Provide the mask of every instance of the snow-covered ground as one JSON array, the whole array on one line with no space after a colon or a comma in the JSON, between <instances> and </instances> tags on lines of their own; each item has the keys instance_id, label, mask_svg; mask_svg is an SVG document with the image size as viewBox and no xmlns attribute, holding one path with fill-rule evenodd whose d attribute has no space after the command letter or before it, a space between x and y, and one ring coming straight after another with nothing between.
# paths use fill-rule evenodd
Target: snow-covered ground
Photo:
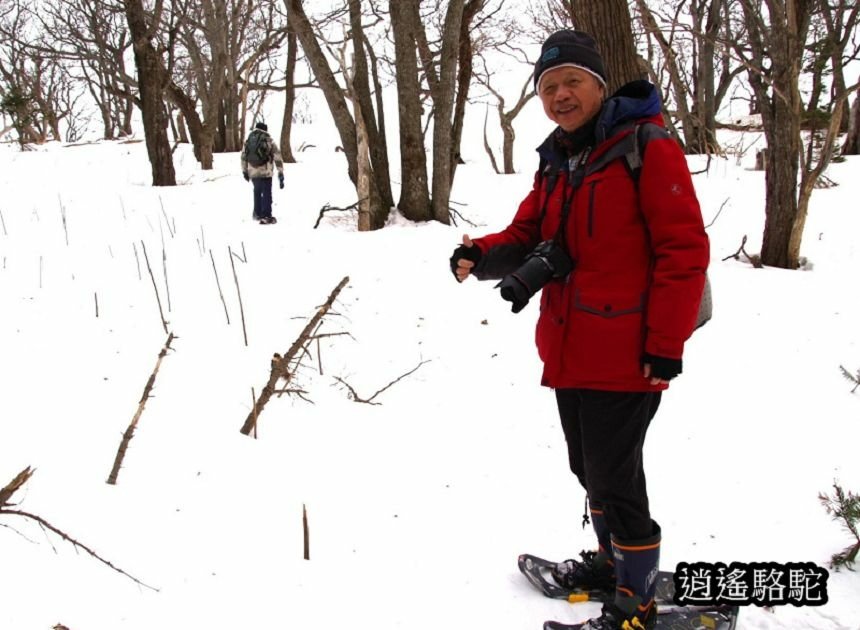
<instances>
[{"instance_id":1,"label":"snow-covered ground","mask_svg":"<svg viewBox=\"0 0 860 630\"><path fill-rule=\"evenodd\" d=\"M580 528L583 493L569 473L551 391L539 387L540 366L532 343L536 304L514 316L489 283L455 283L447 259L465 230L474 236L503 227L531 183L530 151L547 125L519 134L521 175L495 176L475 142L457 174L453 198L474 226L414 225L394 215L385 230L358 234L350 217L329 214L312 230L322 205L346 206L354 201L342 154L322 140L286 168L286 191L275 190L277 226L261 226L250 221L250 186L241 179L237 154L217 155L215 169L202 174L185 146L175 153L180 187L153 189L144 144L99 143L71 148L53 144L25 153L0 145L0 488L28 465L36 472L15 497L19 509L39 515L147 585L143 587L22 517L0 514L0 629L47 630L60 622L72 630L323 629L540 628L544 619L584 620L597 609L542 598L515 568L519 552L563 559L593 545L591 533ZM714 319L688 342L684 372L665 397L645 446L653 513L664 529L663 569L682 561L826 562L853 539L820 506L818 496L837 480L848 490L860 491L860 400L838 369L860 369L858 157L832 166L828 174L840 186L815 192L802 248L812 267L806 271L760 270L729 258L747 234L747 252L758 252L763 224L764 174L752 171L752 150L741 160L717 160L695 180L701 201L712 244ZM239 434L253 399L267 381L272 353L283 353L344 276L350 279L319 333L335 334L314 345L295 383L310 402L287 396L272 399L259 418L257 440ZM744 609L739 628L856 628L860 578L852 571L830 573L828 605L818 608ZM143 252L144 246L174 342L164 359L115 486L104 482L166 337ZM420 364L419 368L374 398L374 405L353 402L338 377L366 398ZM311 560L303 560L303 508L307 510ZM228 247L232 252L244 312L247 346ZM219 297L213 259L229 316Z\"/></svg>"}]
</instances>

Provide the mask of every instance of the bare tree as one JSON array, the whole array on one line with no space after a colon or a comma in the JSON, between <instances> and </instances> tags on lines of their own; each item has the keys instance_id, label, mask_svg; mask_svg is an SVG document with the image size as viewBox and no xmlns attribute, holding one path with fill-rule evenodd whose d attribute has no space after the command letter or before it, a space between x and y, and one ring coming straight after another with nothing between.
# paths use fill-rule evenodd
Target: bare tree
<instances>
[{"instance_id":1,"label":"bare tree","mask_svg":"<svg viewBox=\"0 0 860 630\"><path fill-rule=\"evenodd\" d=\"M465 109L472 77L473 35L471 25L488 2L481 0L451 0L443 11L441 2L433 3L424 19L420 0L410 0L396 3L392 0L389 5L395 42L395 70L397 78L401 128L401 179L408 188L401 189L401 213L415 220L433 219L446 223L450 222L450 194L457 162L460 157L459 146ZM422 86L423 82L432 98L433 137L432 142L432 173L428 179L423 133L419 134L424 108ZM415 77L415 48L423 77ZM434 38L439 43L434 47L426 26L435 29ZM422 189L429 178L430 195Z\"/></svg>"},{"instance_id":2,"label":"bare tree","mask_svg":"<svg viewBox=\"0 0 860 630\"><path fill-rule=\"evenodd\" d=\"M514 120L521 112L525 106L535 95L532 85L533 81L531 72L525 73L525 79L518 97L512 108L506 110L506 100L499 90L492 83L492 74L486 66L486 61L482 59L482 68L476 75L477 81L486 88L496 101L496 108L502 132L503 143L502 148L503 174L514 174L513 152L515 139ZM495 164L495 159L489 147L491 161Z\"/></svg>"},{"instance_id":3,"label":"bare tree","mask_svg":"<svg viewBox=\"0 0 860 630\"><path fill-rule=\"evenodd\" d=\"M740 0L749 40L749 54L738 44L734 48L749 69L749 80L761 109L763 127L769 154L766 166L766 215L761 256L762 264L791 269L798 267L800 247L812 190L829 162L842 116L842 110L852 88L833 95L830 104L829 122L824 141L816 164L810 151L805 152L801 133L804 109L799 87L802 63L811 21L815 11L821 9L821 4L815 0L766 0L767 22L758 4L752 0ZM857 14L856 5L852 5L853 13L843 15L845 25L856 24ZM841 52L828 54L831 61L842 58ZM833 32L830 37L840 40L839 34Z\"/></svg>"},{"instance_id":4,"label":"bare tree","mask_svg":"<svg viewBox=\"0 0 860 630\"><path fill-rule=\"evenodd\" d=\"M632 20L626 0L569 0L569 9L573 24L579 29L587 32L593 36L602 55L607 75L607 86L610 93L630 81L643 78L643 72L640 66L632 32Z\"/></svg>"},{"instance_id":5,"label":"bare tree","mask_svg":"<svg viewBox=\"0 0 860 630\"><path fill-rule=\"evenodd\" d=\"M405 217L414 221L427 221L433 218L429 192L427 162L421 121L423 110L420 93L421 87L418 73L417 38L420 27L417 1L390 0L389 5L395 49L395 70L399 112L401 171L401 189L398 208Z\"/></svg>"},{"instance_id":6,"label":"bare tree","mask_svg":"<svg viewBox=\"0 0 860 630\"><path fill-rule=\"evenodd\" d=\"M138 72L140 102L147 148L153 176L153 186L172 186L176 184L176 180L171 151L167 133L169 118L163 99L163 92L167 82L160 56L153 43L163 7L162 0L157 0L153 18L148 21L142 0L125 0L125 11L132 40L135 62Z\"/></svg>"},{"instance_id":7,"label":"bare tree","mask_svg":"<svg viewBox=\"0 0 860 630\"><path fill-rule=\"evenodd\" d=\"M667 126L688 153L710 153L719 149L716 134L716 114L733 81L745 68L727 53L728 47L725 43L733 38L731 31L732 23L723 17L728 8L726 0L674 0L662 3L659 10L652 1L636 0L637 16L643 30L647 57L645 61L652 79L664 92L664 104ZM689 19L682 17L684 10L689 10ZM679 134L675 128L676 120L682 129Z\"/></svg>"},{"instance_id":8,"label":"bare tree","mask_svg":"<svg viewBox=\"0 0 860 630\"><path fill-rule=\"evenodd\" d=\"M842 150L842 155L856 155L860 154L860 87L855 92L855 96L854 101L850 109L849 124L849 128Z\"/></svg>"},{"instance_id":9,"label":"bare tree","mask_svg":"<svg viewBox=\"0 0 860 630\"><path fill-rule=\"evenodd\" d=\"M359 182L358 157L358 147L356 123L349 109L343 87L339 83L318 40L313 25L304 10L302 0L285 0L293 27L311 68L322 90L338 131L347 161L349 178L357 187ZM372 160L379 155L371 149L371 161L370 168L373 173L369 180L369 197L367 209L369 216L368 226L372 229L378 229L384 226L390 207L385 201L377 184L379 178L388 176L387 170L382 174L382 165ZM363 98L358 92L365 88L357 88L355 98L364 100L360 104L360 111L366 126L368 121L374 121L374 110L366 94ZM355 55L352 63L362 63L358 59L361 55ZM370 111L365 111L365 105L370 105ZM362 35L353 32L353 37ZM343 42L340 46L345 47L347 42ZM387 157L385 163L387 168Z\"/></svg>"},{"instance_id":10,"label":"bare tree","mask_svg":"<svg viewBox=\"0 0 860 630\"><path fill-rule=\"evenodd\" d=\"M51 0L42 5L37 15L45 32L50 34L50 41L44 44L66 59L74 61L76 66L75 75L85 86L100 114L105 140L132 134L131 121L134 108L134 80L125 67L125 55L131 45L121 3L114 0Z\"/></svg>"},{"instance_id":11,"label":"bare tree","mask_svg":"<svg viewBox=\"0 0 860 630\"><path fill-rule=\"evenodd\" d=\"M292 27L292 23L288 12L287 25L287 54L285 76L285 101L280 140L280 147L283 160L288 163L296 163L291 147L291 134L296 93L295 76L298 48L297 37Z\"/></svg>"}]
</instances>

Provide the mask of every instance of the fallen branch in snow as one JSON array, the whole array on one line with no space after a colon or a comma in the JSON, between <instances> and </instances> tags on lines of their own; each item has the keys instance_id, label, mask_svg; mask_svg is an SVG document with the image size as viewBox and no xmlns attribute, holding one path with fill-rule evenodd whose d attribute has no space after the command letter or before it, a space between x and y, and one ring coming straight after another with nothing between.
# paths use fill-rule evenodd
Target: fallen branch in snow
<instances>
[{"instance_id":1,"label":"fallen branch in snow","mask_svg":"<svg viewBox=\"0 0 860 630\"><path fill-rule=\"evenodd\" d=\"M733 258L736 260L740 260L740 255L743 254L746 258L747 262L751 263L756 268L763 268L761 261L761 257L757 255L749 255L745 249L745 244L747 240L747 235L744 235L740 246L736 252L722 259L722 261L728 260L729 258Z\"/></svg>"},{"instance_id":2,"label":"fallen branch in snow","mask_svg":"<svg viewBox=\"0 0 860 630\"><path fill-rule=\"evenodd\" d=\"M424 364L430 360L422 360L416 367L395 379L382 388L377 391L367 399L363 399L346 381L338 377L333 377L339 382L345 386L349 390L351 399L356 402L377 405L382 404L373 402L373 399L385 391L404 378L410 375L419 369Z\"/></svg>"},{"instance_id":3,"label":"fallen branch in snow","mask_svg":"<svg viewBox=\"0 0 860 630\"><path fill-rule=\"evenodd\" d=\"M294 375L295 368L291 366L298 355L306 353L306 346L316 338L311 332L316 330L323 317L328 313L339 294L349 281L349 277L345 276L332 292L324 304L318 307L317 311L283 357L276 352L271 361L271 369L269 378L240 430L245 435L249 435L255 426L260 414L272 395L280 391L288 393L295 393L297 392L275 387L280 380L284 379L285 385L289 385Z\"/></svg>"},{"instance_id":4,"label":"fallen branch in snow","mask_svg":"<svg viewBox=\"0 0 860 630\"><path fill-rule=\"evenodd\" d=\"M156 376L160 368L161 363L170 348L170 345L174 337L173 333L170 333L164 346L160 352L154 369L149 378L146 384L136 412L131 422L124 433L111 471L107 481L108 484L115 485L117 480L118 474L130 441L134 435L135 430L144 408L153 388Z\"/></svg>"},{"instance_id":5,"label":"fallen branch in snow","mask_svg":"<svg viewBox=\"0 0 860 630\"><path fill-rule=\"evenodd\" d=\"M74 549L81 549L102 563L140 585L151 590L158 592L158 589L148 585L108 561L86 545L67 534L38 515L16 509L10 509L13 504L9 502L16 491L28 481L34 472L31 468L27 467L22 471L10 482L4 487L0 489L0 514L16 515L36 522L44 529L51 531L73 545Z\"/></svg>"},{"instance_id":6,"label":"fallen branch in snow","mask_svg":"<svg viewBox=\"0 0 860 630\"><path fill-rule=\"evenodd\" d=\"M360 200L344 208L331 206L331 205L327 203L321 208L317 219L313 227L314 230L319 226L324 214L331 211L346 211L357 210L359 205L363 200Z\"/></svg>"},{"instance_id":7,"label":"fallen branch in snow","mask_svg":"<svg viewBox=\"0 0 860 630\"><path fill-rule=\"evenodd\" d=\"M856 375L851 374L843 365L840 365L840 370L844 378L855 384L851 391L852 395L860 386L860 369L857 370Z\"/></svg>"}]
</instances>

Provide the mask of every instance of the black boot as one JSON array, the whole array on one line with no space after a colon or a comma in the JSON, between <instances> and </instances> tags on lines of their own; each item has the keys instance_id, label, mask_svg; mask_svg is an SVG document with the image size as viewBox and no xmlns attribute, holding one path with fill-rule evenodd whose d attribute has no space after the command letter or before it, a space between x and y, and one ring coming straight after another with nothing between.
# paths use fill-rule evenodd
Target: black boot
<instances>
[{"instance_id":1,"label":"black boot","mask_svg":"<svg viewBox=\"0 0 860 630\"><path fill-rule=\"evenodd\" d=\"M580 551L581 560L569 559L557 564L555 569L551 571L552 578L562 587L571 590L587 590L596 589L614 592L616 584L614 563L610 554L610 532L603 511L591 504L590 516L593 528L598 540L598 551Z\"/></svg>"},{"instance_id":2,"label":"black boot","mask_svg":"<svg viewBox=\"0 0 860 630\"><path fill-rule=\"evenodd\" d=\"M645 613L628 613L612 603L608 603L603 606L601 615L591 619L581 626L579 630L651 630L656 626L657 620L656 608L652 605Z\"/></svg>"}]
</instances>

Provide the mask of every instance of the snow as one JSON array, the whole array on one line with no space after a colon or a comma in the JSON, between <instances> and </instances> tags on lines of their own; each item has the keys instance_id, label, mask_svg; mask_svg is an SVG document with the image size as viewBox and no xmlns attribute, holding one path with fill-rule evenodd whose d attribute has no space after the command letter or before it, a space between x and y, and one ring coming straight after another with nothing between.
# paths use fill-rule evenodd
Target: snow
<instances>
[{"instance_id":1,"label":"snow","mask_svg":"<svg viewBox=\"0 0 860 630\"><path fill-rule=\"evenodd\" d=\"M148 586L141 586L20 516L0 515L0 629L45 630L60 622L72 630L291 628L539 628L546 618L575 622L596 613L596 605L548 601L530 587L515 568L519 552L564 559L595 543L580 525L584 495L569 472L551 391L539 386L540 366L533 344L536 304L514 316L489 283L455 283L447 259L465 231L475 236L504 227L531 183L532 148L548 127L534 103L518 129L518 175L494 175L475 134L454 185L455 206L478 227L411 223L395 214L384 231L357 233L354 219L333 212L312 230L322 205L347 206L355 198L326 116L297 131L297 141L319 139L286 168L286 190L274 190L277 226L260 226L250 220L250 187L242 180L236 154L217 155L213 171L200 172L187 146L175 152L179 187L152 188L144 143L103 142L74 147L51 144L21 154L14 145L0 145L0 350L0 487L29 465L35 474L15 496L19 509L39 515ZM860 369L860 299L857 292L858 157L832 166L828 175L840 185L813 195L802 251L811 264L806 271L759 270L729 257L747 234L747 252L758 252L763 224L764 176L752 170L753 150L740 159L715 159L695 180L712 243L713 320L688 342L684 371L664 398L645 446L652 511L664 530L662 569L684 562L813 562L822 566L853 539L823 511L818 499L837 479L846 490L860 491L860 397L838 371ZM259 418L257 440L239 434L252 400L267 381L272 353L284 353L344 276L351 278L319 332L330 333L307 358L294 383L311 402L288 396L271 399ZM831 572L826 607L744 608L740 628L856 628L857 573ZM144 244L174 342L163 360L115 486L104 482L166 337L143 253ZM365 398L420 365L368 404L351 401L340 377ZM228 246L233 252L248 338L246 346ZM307 509L311 560L303 560L302 509ZM230 318L229 325L217 290L210 249ZM692 170L704 169L705 159L691 157Z\"/></svg>"}]
</instances>

